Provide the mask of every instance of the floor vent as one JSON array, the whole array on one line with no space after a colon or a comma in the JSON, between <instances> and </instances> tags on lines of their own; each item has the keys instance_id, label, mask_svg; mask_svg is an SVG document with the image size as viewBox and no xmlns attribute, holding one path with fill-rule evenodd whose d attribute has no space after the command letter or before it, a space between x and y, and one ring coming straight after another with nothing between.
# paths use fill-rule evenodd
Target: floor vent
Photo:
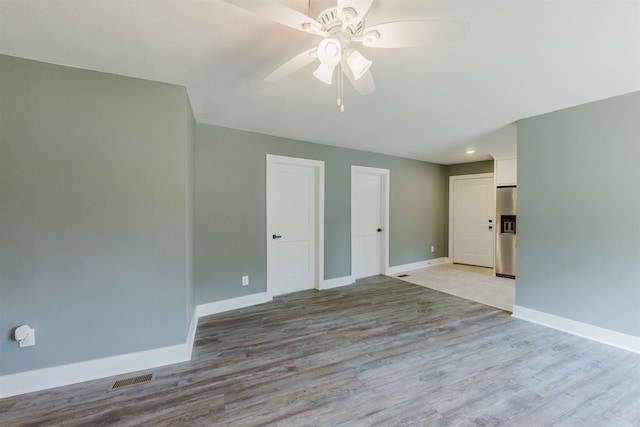
<instances>
[{"instance_id":1,"label":"floor vent","mask_svg":"<svg viewBox=\"0 0 640 427\"><path fill-rule=\"evenodd\" d=\"M402 274L397 276L399 278L407 277L410 275L406 274Z\"/></svg>"},{"instance_id":2,"label":"floor vent","mask_svg":"<svg viewBox=\"0 0 640 427\"><path fill-rule=\"evenodd\" d=\"M116 380L109 388L108 391L112 391L135 386L155 381L156 372L148 374Z\"/></svg>"}]
</instances>

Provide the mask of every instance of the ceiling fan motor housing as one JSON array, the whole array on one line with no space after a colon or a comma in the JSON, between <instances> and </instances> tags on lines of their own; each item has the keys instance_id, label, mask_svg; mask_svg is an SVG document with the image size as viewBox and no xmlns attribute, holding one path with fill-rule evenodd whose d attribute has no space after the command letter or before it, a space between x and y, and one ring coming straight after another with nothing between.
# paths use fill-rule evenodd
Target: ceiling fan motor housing
<instances>
[{"instance_id":1,"label":"ceiling fan motor housing","mask_svg":"<svg viewBox=\"0 0 640 427\"><path fill-rule=\"evenodd\" d=\"M360 41L367 36L364 32L364 16L358 16L357 10L351 7L345 7L339 10L337 6L333 6L324 9L318 16L317 21L322 27L324 38L319 44L317 50L317 56L321 63L314 73L315 77L327 84L331 84L334 70L344 57L346 64L352 73L355 80L359 80L369 69L372 63L354 49L349 48L351 41Z\"/></svg>"},{"instance_id":2,"label":"ceiling fan motor housing","mask_svg":"<svg viewBox=\"0 0 640 427\"><path fill-rule=\"evenodd\" d=\"M324 10L324 11L319 14L317 20L322 26L322 31L331 35L335 33L342 32L349 33L349 35L358 34L364 27L364 19L356 20L357 12L352 8L347 8L343 9L343 18L340 17L337 9L335 6Z\"/></svg>"}]
</instances>

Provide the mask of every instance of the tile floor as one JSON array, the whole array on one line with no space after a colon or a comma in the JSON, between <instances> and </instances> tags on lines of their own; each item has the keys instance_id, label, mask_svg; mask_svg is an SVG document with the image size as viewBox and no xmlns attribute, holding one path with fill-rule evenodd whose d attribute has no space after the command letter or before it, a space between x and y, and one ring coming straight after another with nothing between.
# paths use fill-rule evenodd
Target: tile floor
<instances>
[{"instance_id":1,"label":"tile floor","mask_svg":"<svg viewBox=\"0 0 640 427\"><path fill-rule=\"evenodd\" d=\"M401 280L460 297L501 309L508 312L512 312L515 301L515 280L493 276L493 269L468 265L447 263L400 273L393 275ZM406 277L398 277L406 274Z\"/></svg>"}]
</instances>

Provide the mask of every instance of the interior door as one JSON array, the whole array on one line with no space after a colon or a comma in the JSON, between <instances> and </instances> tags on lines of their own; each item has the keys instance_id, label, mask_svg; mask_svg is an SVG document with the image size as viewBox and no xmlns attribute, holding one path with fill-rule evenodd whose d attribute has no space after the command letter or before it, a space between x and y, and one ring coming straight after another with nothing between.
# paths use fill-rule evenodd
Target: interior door
<instances>
[{"instance_id":1,"label":"interior door","mask_svg":"<svg viewBox=\"0 0 640 427\"><path fill-rule=\"evenodd\" d=\"M267 205L268 215L267 239L268 249L268 290L271 294L276 295L314 288L316 273L316 168L312 166L275 163L269 168Z\"/></svg>"},{"instance_id":2,"label":"interior door","mask_svg":"<svg viewBox=\"0 0 640 427\"><path fill-rule=\"evenodd\" d=\"M352 232L352 275L356 279L384 273L385 259L385 250L384 245L387 234L385 216L385 174L389 171L370 168L353 167L352 172L352 207L352 220L351 224Z\"/></svg>"},{"instance_id":3,"label":"interior door","mask_svg":"<svg viewBox=\"0 0 640 427\"><path fill-rule=\"evenodd\" d=\"M493 178L469 178L455 180L453 192L454 199L453 208L453 262L488 267L494 267L495 217L494 184Z\"/></svg>"}]
</instances>

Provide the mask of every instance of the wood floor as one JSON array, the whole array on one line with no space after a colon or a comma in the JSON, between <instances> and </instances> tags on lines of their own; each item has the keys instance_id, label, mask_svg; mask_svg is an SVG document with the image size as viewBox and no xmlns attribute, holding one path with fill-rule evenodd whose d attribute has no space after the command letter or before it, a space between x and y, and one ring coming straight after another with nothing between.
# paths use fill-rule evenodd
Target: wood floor
<instances>
[{"instance_id":1,"label":"wood floor","mask_svg":"<svg viewBox=\"0 0 640 427\"><path fill-rule=\"evenodd\" d=\"M640 426L640 356L635 354L519 320L498 309L388 277L375 276L351 286L327 291L305 291L276 298L273 302L200 319L192 361L155 370L158 378L153 383L107 393L111 378L0 400L0 426L48 425L243 426L465 426L472 425L543 426Z\"/></svg>"}]
</instances>

